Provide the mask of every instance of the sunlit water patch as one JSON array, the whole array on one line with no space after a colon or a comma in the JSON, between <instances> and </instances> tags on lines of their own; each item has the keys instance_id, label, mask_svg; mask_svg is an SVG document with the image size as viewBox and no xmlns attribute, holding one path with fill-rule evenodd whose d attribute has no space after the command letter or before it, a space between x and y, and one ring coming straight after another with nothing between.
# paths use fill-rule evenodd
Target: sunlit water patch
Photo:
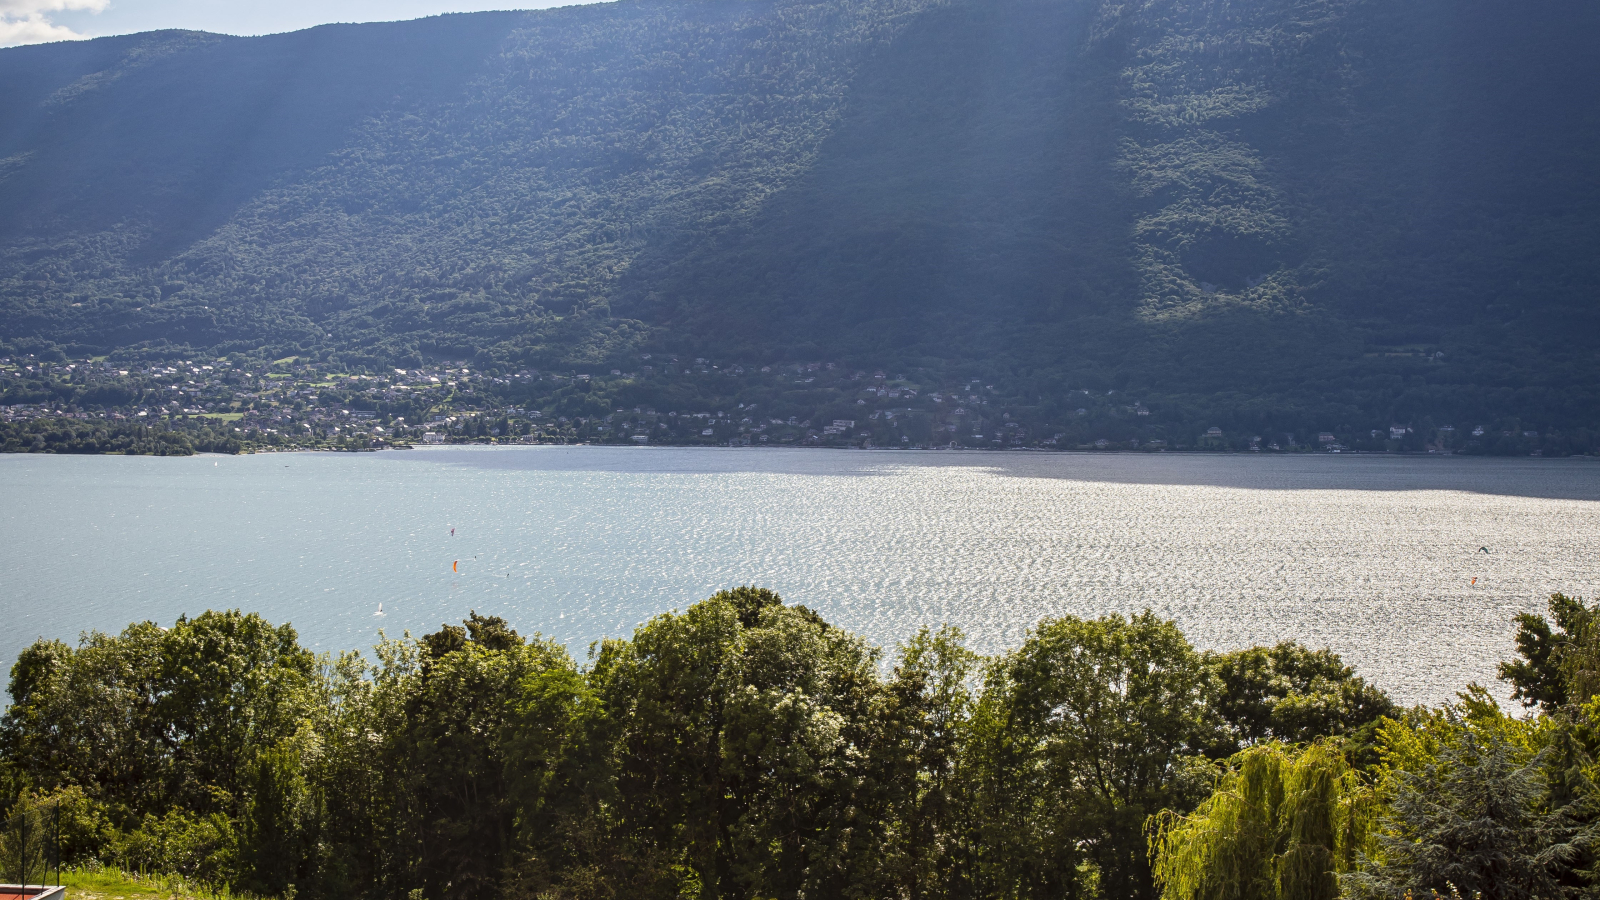
<instances>
[{"instance_id":1,"label":"sunlit water patch","mask_svg":"<svg viewBox=\"0 0 1600 900\"><path fill-rule=\"evenodd\" d=\"M1594 595L1596 530L1600 523L1600 463L1393 458L884 453L572 448L451 449L377 454L295 454L177 459L12 456L0 458L0 653L9 658L38 635L73 639L83 629L117 630L130 621L236 606L295 624L307 644L326 650L368 646L379 630L422 632L477 609L563 641L581 658L589 642L736 584L763 584L888 647L925 625L956 624L986 653L1014 647L1042 617L1151 610L1177 621L1200 647L1224 648L1289 639L1330 647L1406 702L1444 700L1471 681L1492 682L1496 662L1510 654L1511 615L1539 608L1550 591Z\"/></svg>"}]
</instances>

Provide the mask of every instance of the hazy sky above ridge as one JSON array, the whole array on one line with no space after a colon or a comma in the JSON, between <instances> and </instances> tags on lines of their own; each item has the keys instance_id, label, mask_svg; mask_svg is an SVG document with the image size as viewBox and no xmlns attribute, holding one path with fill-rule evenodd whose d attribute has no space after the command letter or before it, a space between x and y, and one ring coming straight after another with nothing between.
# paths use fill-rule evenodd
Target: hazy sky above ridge
<instances>
[{"instance_id":1,"label":"hazy sky above ridge","mask_svg":"<svg viewBox=\"0 0 1600 900\"><path fill-rule=\"evenodd\" d=\"M531 9L570 5L583 0L351 0L0 0L0 46L56 41L175 28L199 30L238 35L268 34L302 29L325 23L405 20L444 13L510 9Z\"/></svg>"}]
</instances>

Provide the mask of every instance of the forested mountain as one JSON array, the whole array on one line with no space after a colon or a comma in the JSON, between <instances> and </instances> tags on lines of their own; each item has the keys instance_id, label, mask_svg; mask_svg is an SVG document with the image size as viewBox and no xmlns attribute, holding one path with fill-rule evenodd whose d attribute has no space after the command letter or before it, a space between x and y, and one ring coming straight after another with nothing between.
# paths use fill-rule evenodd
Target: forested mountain
<instances>
[{"instance_id":1,"label":"forested mountain","mask_svg":"<svg viewBox=\"0 0 1600 900\"><path fill-rule=\"evenodd\" d=\"M991 379L1046 398L1074 389L1116 390L1193 414L1323 422L1501 420L1550 429L1598 426L1600 194L1600 7L1577 0L771 0L629 0L549 11L472 14L245 39L174 31L0 51L0 349L14 353L261 351L382 364L466 358L488 366L606 367L649 350L752 364L815 360Z\"/></svg>"}]
</instances>

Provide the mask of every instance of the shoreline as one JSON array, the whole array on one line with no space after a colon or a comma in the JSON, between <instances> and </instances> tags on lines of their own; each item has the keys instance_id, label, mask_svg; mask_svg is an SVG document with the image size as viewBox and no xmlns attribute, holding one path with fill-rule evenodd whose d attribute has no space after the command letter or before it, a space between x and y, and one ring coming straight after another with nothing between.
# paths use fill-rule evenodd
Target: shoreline
<instances>
[{"instance_id":1,"label":"shoreline","mask_svg":"<svg viewBox=\"0 0 1600 900\"><path fill-rule=\"evenodd\" d=\"M0 450L0 457L47 456L74 457L136 457L182 459L203 457L216 459L260 455L303 454L357 454L455 449L501 450L567 448L652 451L687 450L738 452L777 452L818 451L867 453L1064 456L1081 457L1255 458L1264 459L1342 458L1423 460L1470 459L1553 462L1572 461L1600 462L1600 456L1584 454L1564 456L1506 456L1449 452L1363 451L1252 451L1196 449L1063 449L1028 447L983 448L979 447L884 447L764 445L739 446L696 444L640 444L573 442L508 443L460 442L362 448L314 447L252 447L233 454L202 450L189 454L133 454L117 452L65 452L14 450Z\"/></svg>"}]
</instances>

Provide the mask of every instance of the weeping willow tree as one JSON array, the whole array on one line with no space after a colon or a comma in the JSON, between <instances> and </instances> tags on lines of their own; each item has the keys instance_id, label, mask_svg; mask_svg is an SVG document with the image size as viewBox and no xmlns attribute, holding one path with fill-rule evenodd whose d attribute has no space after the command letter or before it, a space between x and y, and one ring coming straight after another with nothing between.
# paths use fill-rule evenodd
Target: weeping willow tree
<instances>
[{"instance_id":1,"label":"weeping willow tree","mask_svg":"<svg viewBox=\"0 0 1600 900\"><path fill-rule=\"evenodd\" d=\"M1169 810L1150 818L1149 843L1154 876L1165 900L1333 900L1339 893L1337 874L1350 871L1371 836L1374 807L1369 788L1349 765L1337 743L1324 742L1299 750L1275 743L1256 746L1233 757L1213 794L1190 815L1180 815Z\"/></svg>"}]
</instances>

